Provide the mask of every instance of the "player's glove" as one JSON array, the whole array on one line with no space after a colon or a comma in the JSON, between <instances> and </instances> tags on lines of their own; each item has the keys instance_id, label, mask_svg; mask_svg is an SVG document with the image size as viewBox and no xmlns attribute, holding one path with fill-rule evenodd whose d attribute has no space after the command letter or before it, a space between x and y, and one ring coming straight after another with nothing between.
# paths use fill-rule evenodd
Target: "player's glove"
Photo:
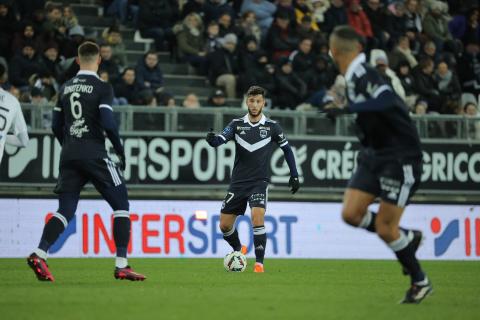
<instances>
[{"instance_id":1,"label":"player's glove","mask_svg":"<svg viewBox=\"0 0 480 320\"><path fill-rule=\"evenodd\" d=\"M122 172L123 171L124 171L126 167L125 155L123 154L119 154L118 157L119 159L118 166Z\"/></svg>"},{"instance_id":2,"label":"player's glove","mask_svg":"<svg viewBox=\"0 0 480 320\"><path fill-rule=\"evenodd\" d=\"M333 121L334 120L339 116L349 113L348 110L349 109L345 107L341 107L332 102L324 106L322 112L326 114L327 117Z\"/></svg>"},{"instance_id":3,"label":"player's glove","mask_svg":"<svg viewBox=\"0 0 480 320\"><path fill-rule=\"evenodd\" d=\"M213 128L210 128L210 131L208 132L206 136L206 140L209 144L213 142L215 138L216 134L213 132Z\"/></svg>"},{"instance_id":4,"label":"player's glove","mask_svg":"<svg viewBox=\"0 0 480 320\"><path fill-rule=\"evenodd\" d=\"M289 186L291 190L291 193L294 194L299 190L300 184L299 179L300 178L291 176L289 180Z\"/></svg>"}]
</instances>

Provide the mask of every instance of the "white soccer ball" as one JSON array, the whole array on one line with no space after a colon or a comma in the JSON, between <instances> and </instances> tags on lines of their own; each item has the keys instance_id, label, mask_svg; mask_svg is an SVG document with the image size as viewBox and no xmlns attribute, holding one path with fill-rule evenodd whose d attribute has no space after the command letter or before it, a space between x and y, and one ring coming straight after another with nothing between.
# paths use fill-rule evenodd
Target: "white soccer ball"
<instances>
[{"instance_id":1,"label":"white soccer ball","mask_svg":"<svg viewBox=\"0 0 480 320\"><path fill-rule=\"evenodd\" d=\"M233 251L225 256L224 261L224 266L227 271L232 272L242 272L246 269L247 263L247 259L244 254L238 251Z\"/></svg>"}]
</instances>

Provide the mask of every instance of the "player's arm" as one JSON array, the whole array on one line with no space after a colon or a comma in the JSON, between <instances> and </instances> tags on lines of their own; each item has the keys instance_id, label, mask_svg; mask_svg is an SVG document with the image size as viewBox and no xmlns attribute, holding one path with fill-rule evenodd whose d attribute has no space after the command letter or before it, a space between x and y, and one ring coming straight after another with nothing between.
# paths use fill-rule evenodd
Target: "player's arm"
<instances>
[{"instance_id":1,"label":"player's arm","mask_svg":"<svg viewBox=\"0 0 480 320\"><path fill-rule=\"evenodd\" d=\"M113 102L113 89L111 85L106 85L106 92L102 97L100 105L99 104L100 120L101 124L113 146L117 154L120 159L121 169L124 170L125 162L124 148L121 142L117 125L113 115L113 110L112 106Z\"/></svg>"},{"instance_id":2,"label":"player's arm","mask_svg":"<svg viewBox=\"0 0 480 320\"><path fill-rule=\"evenodd\" d=\"M296 193L300 187L299 183L298 172L296 167L296 163L294 154L290 146L286 137L283 133L283 131L278 124L274 127L274 131L272 134L273 139L279 146L282 150L286 161L290 171L290 176L289 185L292 193Z\"/></svg>"},{"instance_id":3,"label":"player's arm","mask_svg":"<svg viewBox=\"0 0 480 320\"><path fill-rule=\"evenodd\" d=\"M229 123L229 125L224 128L221 134L217 135L213 132L213 128L207 133L206 140L210 146L215 147L217 147L233 139L235 132L235 126L233 122L233 121Z\"/></svg>"},{"instance_id":4,"label":"player's arm","mask_svg":"<svg viewBox=\"0 0 480 320\"><path fill-rule=\"evenodd\" d=\"M65 119L64 115L63 108L61 101L61 96L63 91L63 87L62 87L59 92L57 103L53 110L52 121L52 130L55 136L61 145L63 144L64 134Z\"/></svg>"},{"instance_id":5,"label":"player's arm","mask_svg":"<svg viewBox=\"0 0 480 320\"><path fill-rule=\"evenodd\" d=\"M26 147L28 143L29 139L27 130L28 131L26 123L22 113L20 104L17 101L16 112L13 121L14 121L13 126L13 134L7 134L6 139L6 143L13 146L20 147Z\"/></svg>"}]
</instances>

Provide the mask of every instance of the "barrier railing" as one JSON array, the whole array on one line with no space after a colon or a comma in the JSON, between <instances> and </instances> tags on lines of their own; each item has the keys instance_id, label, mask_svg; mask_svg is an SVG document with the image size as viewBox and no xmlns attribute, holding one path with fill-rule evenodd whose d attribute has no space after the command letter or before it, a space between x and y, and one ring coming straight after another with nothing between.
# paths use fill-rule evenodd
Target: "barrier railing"
<instances>
[{"instance_id":1,"label":"barrier railing","mask_svg":"<svg viewBox=\"0 0 480 320\"><path fill-rule=\"evenodd\" d=\"M237 108L204 107L197 109L189 109L177 107L117 106L115 112L121 131L155 131L159 133L192 133L205 132L212 128L218 132L234 118L242 116L247 112L243 109ZM267 115L280 123L285 132L289 135L300 136L336 136L347 137L354 136L354 115L348 115L340 117L333 121L321 113L314 111L276 110L265 110ZM473 117L454 115L428 115L412 116L421 138L428 139L469 140L478 140L480 135L480 116ZM51 124L51 114L52 106L37 106L25 103L22 107L27 123L31 129L48 129Z\"/></svg>"}]
</instances>

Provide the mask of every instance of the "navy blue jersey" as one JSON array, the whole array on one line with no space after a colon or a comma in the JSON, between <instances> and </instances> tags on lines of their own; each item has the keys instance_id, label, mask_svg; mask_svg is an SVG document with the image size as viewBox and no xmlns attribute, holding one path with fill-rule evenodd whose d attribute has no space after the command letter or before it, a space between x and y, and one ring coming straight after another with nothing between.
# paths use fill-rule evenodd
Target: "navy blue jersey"
<instances>
[{"instance_id":1,"label":"navy blue jersey","mask_svg":"<svg viewBox=\"0 0 480 320\"><path fill-rule=\"evenodd\" d=\"M420 142L417 131L409 115L408 108L400 97L396 95L391 87L381 76L378 71L365 63L365 55L361 54L352 61L345 75L347 87L347 97L350 104L361 103L371 99L375 99L387 90L391 91L393 98L390 102L393 105L383 106L379 110L364 112L357 112L356 119L357 135L363 147L368 149L378 155L393 156L421 156Z\"/></svg>"},{"instance_id":2,"label":"navy blue jersey","mask_svg":"<svg viewBox=\"0 0 480 320\"><path fill-rule=\"evenodd\" d=\"M54 109L54 112L60 112L64 122L63 140L61 157L62 161L66 160L85 159L102 159L107 157L105 145L105 134L104 129L101 123L100 108L107 108L112 109L113 95L113 90L111 85L101 80L96 73L90 71L80 70L76 76L65 83L61 89L57 105Z\"/></svg>"},{"instance_id":3,"label":"navy blue jersey","mask_svg":"<svg viewBox=\"0 0 480 320\"><path fill-rule=\"evenodd\" d=\"M234 166L231 179L231 184L254 181L264 181L269 182L270 177L269 168L269 164L274 144L282 147L288 144L287 139L283 133L282 129L278 123L262 115L261 120L256 123L251 123L247 115L239 119L235 119L228 124L219 136L222 139L226 142L230 140L235 140L236 149Z\"/></svg>"}]
</instances>

